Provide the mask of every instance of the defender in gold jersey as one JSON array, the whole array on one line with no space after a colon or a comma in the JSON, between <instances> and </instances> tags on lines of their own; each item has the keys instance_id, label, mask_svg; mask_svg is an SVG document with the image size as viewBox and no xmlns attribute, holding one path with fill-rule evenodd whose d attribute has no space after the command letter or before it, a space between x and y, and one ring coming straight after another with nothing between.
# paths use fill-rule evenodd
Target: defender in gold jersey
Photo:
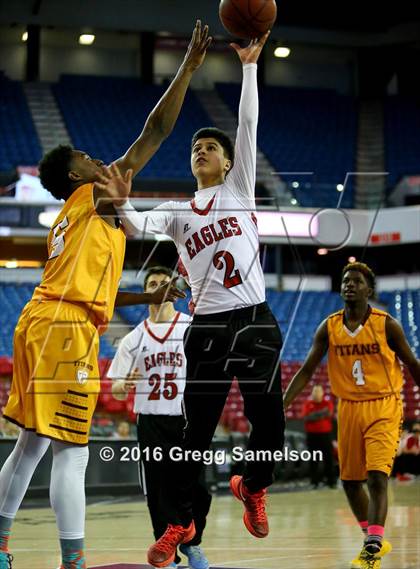
<instances>
[{"instance_id":1,"label":"defender in gold jersey","mask_svg":"<svg viewBox=\"0 0 420 569\"><path fill-rule=\"evenodd\" d=\"M390 544L383 540L384 528L387 511L387 485L398 446L403 415L401 397L403 378L400 361L407 366L416 383L420 386L420 363L412 352L399 323L386 312L371 307L368 302L375 290L375 275L369 267L362 263L352 263L343 268L341 294L345 304L344 309L326 318L317 329L312 347L303 365L291 381L284 396L285 409L296 398L310 380L321 360L328 351L328 374L332 392L339 398L338 411L338 444L340 475L351 508L366 536L363 548L358 557L352 561L351 567L366 569L379 569L380 558L391 550ZM362 486L366 479L369 492L369 497Z\"/></svg>"},{"instance_id":2,"label":"defender in gold jersey","mask_svg":"<svg viewBox=\"0 0 420 569\"><path fill-rule=\"evenodd\" d=\"M100 384L97 360L100 334L104 332L112 316L115 304L120 305L172 301L183 295L170 284L153 294L116 293L124 262L125 238L114 209L119 195L130 191L132 175L140 171L156 152L163 141L173 129L194 71L200 67L210 43L207 25L203 29L197 21L185 58L174 80L149 116L139 137L121 158L108 169L102 162L68 146L59 146L47 154L40 163L40 175L43 186L57 198L66 200L48 236L48 258L40 285L36 287L31 301L25 306L15 330L13 379L10 396L3 415L23 428L17 442L0 473L0 569L11 569L12 558L8 550L8 540L12 523L37 465L52 441L53 462L50 491L51 503L56 515L62 551L62 569L84 569L86 565L84 550L84 526L85 514L84 481L88 457L87 441Z\"/></svg>"}]
</instances>

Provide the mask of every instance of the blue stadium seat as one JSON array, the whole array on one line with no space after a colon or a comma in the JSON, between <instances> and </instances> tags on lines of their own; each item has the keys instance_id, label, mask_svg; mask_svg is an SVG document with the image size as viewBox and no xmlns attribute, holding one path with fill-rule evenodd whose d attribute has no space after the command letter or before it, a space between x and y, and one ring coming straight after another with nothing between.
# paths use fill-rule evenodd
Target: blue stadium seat
<instances>
[{"instance_id":1,"label":"blue stadium seat","mask_svg":"<svg viewBox=\"0 0 420 569\"><path fill-rule=\"evenodd\" d=\"M21 83L9 80L3 73L0 73L0 171L5 171L13 169L17 166L22 165L35 165L39 162L42 153L41 148L23 90Z\"/></svg>"},{"instance_id":2,"label":"blue stadium seat","mask_svg":"<svg viewBox=\"0 0 420 569\"><path fill-rule=\"evenodd\" d=\"M58 84L53 86L53 91L62 113L73 143L75 147L85 151L93 157L102 159L105 163L109 163L124 154L129 146L139 135L149 113L165 91L165 86L143 85L139 79L90 76L62 75ZM189 90L180 116L170 138L162 147L158 157L154 157L141 172L141 177L150 178L170 178L187 179L191 178L190 165L190 144L193 133L200 128L212 123L193 92Z\"/></svg>"},{"instance_id":3,"label":"blue stadium seat","mask_svg":"<svg viewBox=\"0 0 420 569\"><path fill-rule=\"evenodd\" d=\"M338 293L310 291L301 294L291 291L278 292L268 288L267 299L282 331L284 342L282 357L284 362L303 361L311 345L314 333L320 322L329 314L339 310L343 305ZM386 305L389 312L401 322L409 342L416 356L420 357L420 289L382 292L379 299ZM22 284L0 283L0 304L2 308L0 315L0 356L12 356L13 332L20 313L32 294L34 285L26 283ZM118 314L131 325L135 326L148 315L148 308L144 305L117 308ZM106 337L101 336L100 357L112 358L116 348L110 344ZM177 309L187 313L190 296L179 301L175 304ZM141 287L128 287L132 291L141 291Z\"/></svg>"},{"instance_id":4,"label":"blue stadium seat","mask_svg":"<svg viewBox=\"0 0 420 569\"><path fill-rule=\"evenodd\" d=\"M0 305L2 308L0 312L0 356L11 356L13 351L13 335L17 321L24 306L30 299L35 285L31 284L0 283Z\"/></svg>"},{"instance_id":5,"label":"blue stadium seat","mask_svg":"<svg viewBox=\"0 0 420 569\"><path fill-rule=\"evenodd\" d=\"M336 207L340 196L336 188L337 184L344 184L347 173L355 170L357 119L356 103L354 99L326 89L304 89L267 86L260 90L260 110L258 136L258 144L278 172L284 172L281 176L287 183L298 182L300 187L292 189L299 204L305 207ZM220 83L217 88L221 96L236 115L240 96L240 85ZM340 207L353 207L353 179L349 176L342 199ZM300 172L312 172L311 176L298 173Z\"/></svg>"},{"instance_id":6,"label":"blue stadium seat","mask_svg":"<svg viewBox=\"0 0 420 569\"><path fill-rule=\"evenodd\" d=\"M385 106L385 147L386 169L389 173L388 180L388 185L391 189L404 175L416 175L420 174L419 156L420 154L420 142L418 134L420 127L420 104L413 99L401 96L391 96L386 99Z\"/></svg>"}]
</instances>

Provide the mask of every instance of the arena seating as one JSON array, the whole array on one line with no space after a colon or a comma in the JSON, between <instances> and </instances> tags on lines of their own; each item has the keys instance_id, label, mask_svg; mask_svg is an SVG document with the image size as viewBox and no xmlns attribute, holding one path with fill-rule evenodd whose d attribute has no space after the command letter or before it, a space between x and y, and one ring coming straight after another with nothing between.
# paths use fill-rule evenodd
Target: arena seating
<instances>
[{"instance_id":1,"label":"arena seating","mask_svg":"<svg viewBox=\"0 0 420 569\"><path fill-rule=\"evenodd\" d=\"M336 207L339 196L335 186L344 183L346 173L354 171L355 167L357 116L355 100L350 97L340 95L333 91L324 89L317 90L267 86L260 89L260 110L258 136L258 144L277 171L286 173L280 175L286 182L298 182L300 187L292 189L300 205L307 207ZM240 84L218 83L217 88L221 96L236 115L238 107L240 94ZM341 203L341 207L353 207L353 179L349 177ZM298 174L298 172L313 172L313 175Z\"/></svg>"},{"instance_id":2,"label":"arena seating","mask_svg":"<svg viewBox=\"0 0 420 569\"><path fill-rule=\"evenodd\" d=\"M13 349L13 335L16 324L20 314L24 306L30 299L33 292L34 284L6 283L0 283L0 305L2 308L0 312L0 357L5 356L11 356Z\"/></svg>"},{"instance_id":3,"label":"arena seating","mask_svg":"<svg viewBox=\"0 0 420 569\"><path fill-rule=\"evenodd\" d=\"M0 171L8 171L20 165L33 165L37 164L41 157L41 149L31 116L24 94L21 83L9 80L0 70Z\"/></svg>"},{"instance_id":4,"label":"arena seating","mask_svg":"<svg viewBox=\"0 0 420 569\"><path fill-rule=\"evenodd\" d=\"M267 299L282 329L284 344L282 356L282 382L284 387L288 384L309 350L316 327L325 316L341 308L341 300L337 293L308 291L300 295L292 291L277 292L269 289L267 293ZM5 362L5 369L11 369L13 333L19 315L24 305L31 297L34 285L30 284L0 283L0 304L2 308L0 315L0 360ZM402 323L405 333L416 356L420 356L420 289L382 292L380 299L387 307L388 311ZM129 413L132 418L132 399L122 403L114 400L110 392L110 386L106 381L106 370L116 350L106 338L101 337L100 368L104 383L98 409L113 414ZM234 382L220 423L229 429L244 432L248 431L248 424L243 415L243 404L238 385ZM405 369L406 379L404 392L406 419L412 419L419 416L420 404L420 391ZM147 316L147 306L117 308L119 314L129 323L134 326ZM309 385L287 412L288 418L296 418L300 416L302 403L311 391ZM326 393L330 395L325 362L316 371L314 380L324 385ZM187 312L188 298L177 302L177 309ZM9 375L1 371L0 365L0 375ZM3 390L3 399L7 389Z\"/></svg>"},{"instance_id":5,"label":"arena seating","mask_svg":"<svg viewBox=\"0 0 420 569\"><path fill-rule=\"evenodd\" d=\"M420 104L413 99L401 96L389 96L385 102L385 146L386 170L389 172L388 183L389 188L395 185L404 175L418 175L420 170L419 164L420 144L418 134L420 126Z\"/></svg>"},{"instance_id":6,"label":"arena seating","mask_svg":"<svg viewBox=\"0 0 420 569\"><path fill-rule=\"evenodd\" d=\"M357 122L356 100L327 89L303 89L288 87L267 86L260 89L259 146L277 170L286 173L281 176L287 183L298 182L300 186L291 188L301 206L336 207L339 197L335 186L344 181L346 173L355 170ZM74 75L63 75L52 88L62 113L74 145L108 162L123 154L129 143L137 137L148 114L164 91L165 86L143 85L139 79ZM42 152L21 83L9 79L0 70L0 171L7 171L19 165L36 165L41 157ZM420 125L420 105L413 99L399 95L387 97L384 103L385 113L385 145L386 167L389 172L388 187L393 186L403 175L418 174L419 141L416 134ZM189 146L192 133L199 127L212 123L194 93L190 90L180 117L169 141L163 145L161 153L146 166L141 175L148 178L173 179L190 179ZM236 115L240 92L240 84L220 83L216 86L219 93ZM342 207L352 207L354 180L349 176L341 203ZM290 172L314 172L310 175L294 174Z\"/></svg>"},{"instance_id":7,"label":"arena seating","mask_svg":"<svg viewBox=\"0 0 420 569\"><path fill-rule=\"evenodd\" d=\"M164 86L143 85L138 79L89 76L63 75L58 83L53 86L53 91L64 118L74 146L84 150L92 156L109 163L125 153L129 145L139 136L148 115L165 90ZM141 176L146 178L179 179L191 177L190 166L190 143L192 134L198 129L211 123L208 117L193 92L189 90L180 116L171 137L162 147L159 153L142 171Z\"/></svg>"}]
</instances>

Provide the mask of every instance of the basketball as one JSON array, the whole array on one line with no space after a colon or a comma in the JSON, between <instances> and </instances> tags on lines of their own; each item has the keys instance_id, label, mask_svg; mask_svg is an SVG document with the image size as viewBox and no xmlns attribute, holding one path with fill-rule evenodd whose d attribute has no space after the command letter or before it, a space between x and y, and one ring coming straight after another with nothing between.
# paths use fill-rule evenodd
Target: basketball
<instances>
[{"instance_id":1,"label":"basketball","mask_svg":"<svg viewBox=\"0 0 420 569\"><path fill-rule=\"evenodd\" d=\"M221 0L219 7L219 14L222 24L229 33L239 38L250 39L264 35L273 25L275 21L277 13L277 8L275 0Z\"/></svg>"}]
</instances>

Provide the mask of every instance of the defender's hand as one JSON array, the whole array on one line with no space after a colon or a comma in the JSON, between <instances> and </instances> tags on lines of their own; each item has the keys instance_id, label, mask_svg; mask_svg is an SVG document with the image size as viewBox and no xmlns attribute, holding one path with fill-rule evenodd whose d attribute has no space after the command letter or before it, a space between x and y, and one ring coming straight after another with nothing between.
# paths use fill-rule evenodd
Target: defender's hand
<instances>
[{"instance_id":1,"label":"defender's hand","mask_svg":"<svg viewBox=\"0 0 420 569\"><path fill-rule=\"evenodd\" d=\"M243 48L237 43L230 43L230 45L237 53L242 63L242 64L253 63L257 63L258 59L263 48L270 34L270 29L260 39L256 38L252 39L247 47Z\"/></svg>"},{"instance_id":2,"label":"defender's hand","mask_svg":"<svg viewBox=\"0 0 420 569\"><path fill-rule=\"evenodd\" d=\"M186 297L186 294L177 288L175 284L177 277L173 277L169 282L163 284L154 291L149 293L150 297L150 304L161 304L165 302L175 302L177 299Z\"/></svg>"},{"instance_id":3,"label":"defender's hand","mask_svg":"<svg viewBox=\"0 0 420 569\"><path fill-rule=\"evenodd\" d=\"M206 52L212 41L212 37L208 37L209 28L206 24L202 30L201 20L197 20L187 52L184 59L183 66L193 72L200 67L205 57Z\"/></svg>"},{"instance_id":4,"label":"defender's hand","mask_svg":"<svg viewBox=\"0 0 420 569\"><path fill-rule=\"evenodd\" d=\"M111 199L114 206L120 206L124 204L130 193L131 189L133 169L128 169L126 172L124 177L122 177L121 173L116 163L112 163L110 167L102 166L102 172L98 174L95 186L106 194L106 197Z\"/></svg>"}]
</instances>

